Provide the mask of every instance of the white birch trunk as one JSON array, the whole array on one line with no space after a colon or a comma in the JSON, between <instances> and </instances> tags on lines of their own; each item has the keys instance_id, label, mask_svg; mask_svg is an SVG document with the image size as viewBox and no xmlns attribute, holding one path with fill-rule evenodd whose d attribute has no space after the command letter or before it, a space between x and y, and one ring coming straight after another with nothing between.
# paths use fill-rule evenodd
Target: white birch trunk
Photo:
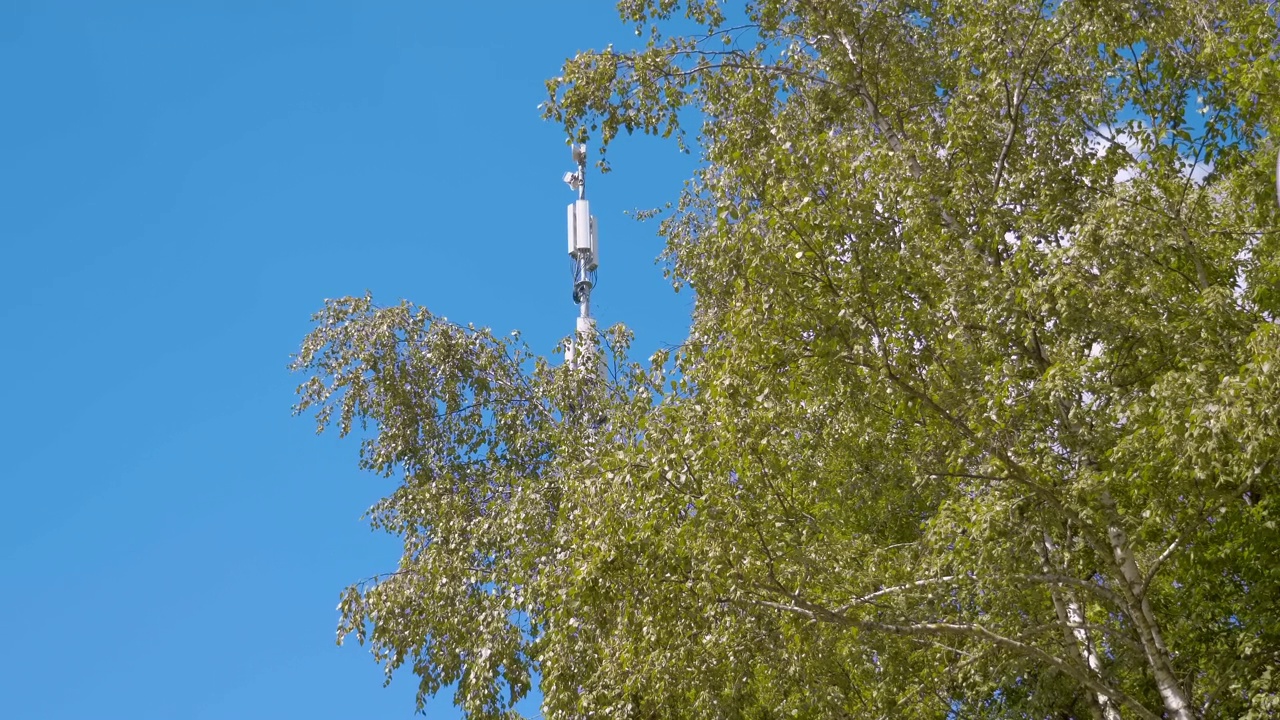
<instances>
[{"instance_id":1,"label":"white birch trunk","mask_svg":"<svg viewBox=\"0 0 1280 720\"><path fill-rule=\"evenodd\" d=\"M1157 688L1168 717L1172 720L1195 720L1195 714L1184 689L1178 681L1172 665L1172 659L1166 647L1156 619L1146 596L1143 576L1138 567L1126 534L1120 524L1114 500L1105 490L1101 496L1101 500L1109 515L1107 534L1114 560L1123 580L1124 596L1131 606L1129 615L1134 624L1156 682Z\"/></svg>"},{"instance_id":2,"label":"white birch trunk","mask_svg":"<svg viewBox=\"0 0 1280 720\"><path fill-rule=\"evenodd\" d=\"M1074 645L1081 658L1094 676L1101 682L1105 683L1100 660L1085 624L1085 617L1079 601L1071 591L1052 587L1051 595L1059 621L1063 627L1065 639L1069 645ZM1122 720L1116 703L1107 694L1095 693L1091 709L1094 716L1103 720ZM1056 546L1047 532L1043 534L1044 542L1044 550L1042 556L1042 561L1046 574L1059 570L1052 561Z\"/></svg>"}]
</instances>

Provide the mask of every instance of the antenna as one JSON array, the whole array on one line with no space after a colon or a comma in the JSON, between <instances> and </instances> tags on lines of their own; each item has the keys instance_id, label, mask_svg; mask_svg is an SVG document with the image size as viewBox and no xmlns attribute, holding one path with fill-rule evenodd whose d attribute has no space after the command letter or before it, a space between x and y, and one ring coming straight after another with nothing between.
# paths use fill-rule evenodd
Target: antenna
<instances>
[{"instance_id":1,"label":"antenna","mask_svg":"<svg viewBox=\"0 0 1280 720\"><path fill-rule=\"evenodd\" d=\"M599 265L597 224L595 218L590 213L589 202L586 198L586 167L587 149L585 144L572 146L572 158L577 167L576 171L565 174L563 179L578 195L578 199L567 206L568 251L573 272L573 301L580 308L576 323L576 340L567 348L566 359L570 365L574 365L577 345L594 342L595 322L591 315L590 300L591 292L596 282L596 271Z\"/></svg>"}]
</instances>

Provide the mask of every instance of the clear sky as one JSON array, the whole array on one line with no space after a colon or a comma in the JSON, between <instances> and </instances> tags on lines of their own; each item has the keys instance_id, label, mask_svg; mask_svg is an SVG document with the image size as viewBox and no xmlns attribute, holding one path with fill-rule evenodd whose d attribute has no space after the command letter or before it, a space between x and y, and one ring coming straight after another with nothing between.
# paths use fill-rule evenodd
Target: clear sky
<instances>
[{"instance_id":1,"label":"clear sky","mask_svg":"<svg viewBox=\"0 0 1280 720\"><path fill-rule=\"evenodd\" d=\"M564 58L581 49L634 40L607 2L224 2L0 0L0 361L4 406L0 416L0 619L0 717L8 720L412 717L414 678L403 675L387 690L365 648L334 646L337 594L349 582L395 566L399 547L360 522L361 512L392 485L356 470L356 444L314 435L311 421L289 417L295 384L285 366L324 298L370 291L385 304L406 297L460 321L522 331L544 353L574 327L563 217L572 195L560 177L572 167L560 128L541 120L536 107ZM594 306L603 324L624 320L637 330L639 355L685 336L691 297L672 293L653 261L662 247L655 228L622 215L673 199L693 163L667 143L624 139L610 156L616 172L591 178L590 195L601 225L602 265ZM447 696L428 708L428 717L457 718Z\"/></svg>"}]
</instances>

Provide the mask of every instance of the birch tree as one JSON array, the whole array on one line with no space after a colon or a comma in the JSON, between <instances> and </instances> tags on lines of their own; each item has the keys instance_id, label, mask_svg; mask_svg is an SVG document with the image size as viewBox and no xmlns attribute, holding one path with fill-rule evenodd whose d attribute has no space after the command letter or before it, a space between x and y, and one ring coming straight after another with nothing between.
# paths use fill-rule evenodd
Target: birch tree
<instances>
[{"instance_id":1,"label":"birch tree","mask_svg":"<svg viewBox=\"0 0 1280 720\"><path fill-rule=\"evenodd\" d=\"M378 307L367 297L329 302L294 364L308 374L298 407L346 433L367 423L362 465L404 481L370 516L405 542L401 563L344 594L340 632L368 643L390 673L407 664L424 698L449 685L469 718L504 717L537 679L544 717L709 718L1148 718L1275 717L1280 711L1280 238L1273 176L1280 109L1280 36L1275 3L1195 0L1039 3L771 0L731 6L710 0L622 0L619 13L644 41L642 49L581 52L549 84L545 114L603 149L633 131L667 136L705 160L660 224L672 283L696 295L689 341L637 363L624 327L601 336L598 376L538 357L517 338L450 324L411 304Z\"/></svg>"}]
</instances>

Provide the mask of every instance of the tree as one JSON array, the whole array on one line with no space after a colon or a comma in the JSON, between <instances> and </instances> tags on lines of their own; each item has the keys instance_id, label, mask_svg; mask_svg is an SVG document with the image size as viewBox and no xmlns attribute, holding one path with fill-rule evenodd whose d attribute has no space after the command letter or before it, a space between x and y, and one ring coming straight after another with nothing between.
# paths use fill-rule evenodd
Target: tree
<instances>
[{"instance_id":1,"label":"tree","mask_svg":"<svg viewBox=\"0 0 1280 720\"><path fill-rule=\"evenodd\" d=\"M405 480L370 512L374 523L405 539L400 567L345 592L340 632L369 642L389 673L408 663L425 697L456 681L456 700L471 718L502 717L538 677L546 718L1000 717L1276 717L1280 702L1280 238L1271 172L1280 107L1280 41L1275 4L1245 0L902 1L759 0L732 10L713 0L621 0L619 9L647 46L578 54L550 84L545 112L581 140L594 132L607 147L624 129L683 138L692 121L704 165L661 226L671 278L697 294L689 342L642 364L628 359L629 334L616 327L599 339L600 375L551 364L514 338L450 324L411 304L377 308L369 297L328 302L293 366L309 373L298 408L347 433L357 421L372 424L362 466Z\"/></svg>"}]
</instances>

